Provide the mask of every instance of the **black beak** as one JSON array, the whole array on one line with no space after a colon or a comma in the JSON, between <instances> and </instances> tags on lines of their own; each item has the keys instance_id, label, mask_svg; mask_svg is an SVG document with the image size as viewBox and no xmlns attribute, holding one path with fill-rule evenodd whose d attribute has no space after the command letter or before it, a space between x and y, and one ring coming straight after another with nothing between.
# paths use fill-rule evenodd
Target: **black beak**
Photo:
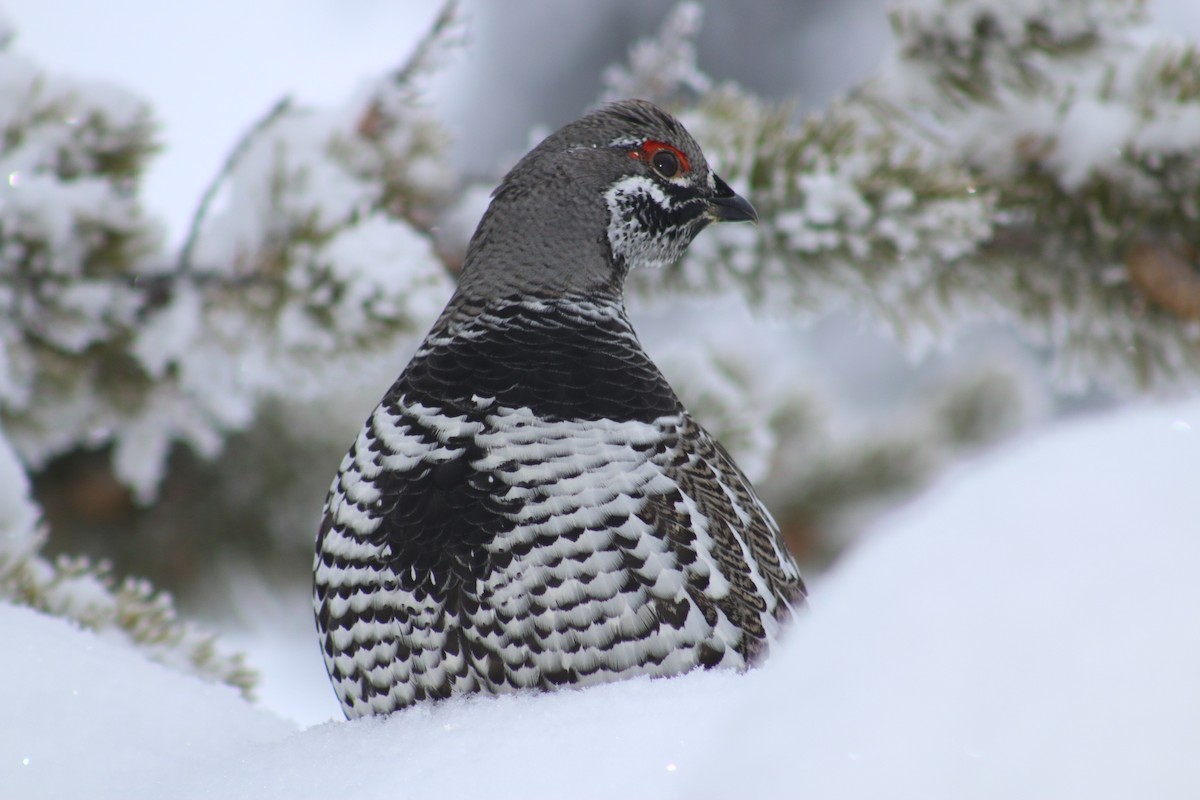
<instances>
[{"instance_id":1,"label":"black beak","mask_svg":"<svg viewBox=\"0 0 1200 800\"><path fill-rule=\"evenodd\" d=\"M754 208L749 201L735 193L726 182L719 177L714 175L716 192L709 202L708 214L714 221L723 222L750 221L757 224L758 216Z\"/></svg>"}]
</instances>

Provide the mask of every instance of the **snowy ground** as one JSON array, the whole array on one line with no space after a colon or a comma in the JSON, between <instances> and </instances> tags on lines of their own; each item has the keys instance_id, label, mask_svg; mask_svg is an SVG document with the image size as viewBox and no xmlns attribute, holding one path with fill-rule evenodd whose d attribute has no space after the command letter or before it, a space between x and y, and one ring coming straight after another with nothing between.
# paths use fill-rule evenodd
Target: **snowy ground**
<instances>
[{"instance_id":1,"label":"snowy ground","mask_svg":"<svg viewBox=\"0 0 1200 800\"><path fill-rule=\"evenodd\" d=\"M1067 423L956 470L932 491L883 523L813 589L813 609L769 666L749 675L695 674L676 680L636 681L579 692L441 704L380 720L323 723L303 730L266 710L245 705L232 693L168 671L119 646L23 609L0 608L0 624L10 641L0 672L0 796L7 798L296 798L340 795L357 799L431 796L570 797L1041 798L1194 798L1200 795L1200 624L1200 492L1200 402ZM281 693L272 702L283 712L315 702ZM303 692L326 691L305 680Z\"/></svg>"}]
</instances>

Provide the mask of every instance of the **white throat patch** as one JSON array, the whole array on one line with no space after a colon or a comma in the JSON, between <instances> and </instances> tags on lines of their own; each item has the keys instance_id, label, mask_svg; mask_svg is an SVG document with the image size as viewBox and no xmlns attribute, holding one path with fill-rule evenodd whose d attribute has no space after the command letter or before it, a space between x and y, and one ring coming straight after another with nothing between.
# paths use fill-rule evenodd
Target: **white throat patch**
<instances>
[{"instance_id":1,"label":"white throat patch","mask_svg":"<svg viewBox=\"0 0 1200 800\"><path fill-rule=\"evenodd\" d=\"M607 232L613 254L622 258L629 267L661 268L675 261L682 253L684 246L679 246L676 237L650 231L643 220L636 212L640 201L653 203L665 211L673 209L673 200L647 176L635 175L624 178L617 182L606 192L605 197L610 215L610 220Z\"/></svg>"}]
</instances>

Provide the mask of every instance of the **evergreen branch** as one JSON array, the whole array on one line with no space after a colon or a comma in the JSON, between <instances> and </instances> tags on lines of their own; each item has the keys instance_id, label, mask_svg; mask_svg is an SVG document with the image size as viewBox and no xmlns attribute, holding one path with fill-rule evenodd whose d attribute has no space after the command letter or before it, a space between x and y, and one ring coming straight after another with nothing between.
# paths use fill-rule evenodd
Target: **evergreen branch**
<instances>
[{"instance_id":1,"label":"evergreen branch","mask_svg":"<svg viewBox=\"0 0 1200 800\"><path fill-rule=\"evenodd\" d=\"M900 53L877 77L825 111L795 125L788 105L772 106L731 85L713 87L694 100L664 87L720 174L755 201L762 222L758 233L718 228L695 243L682 263L658 274L633 276L635 291L654 294L663 286L704 294L738 290L751 302L803 318L852 301L912 346L945 337L977 319L1007 319L1032 342L1052 348L1061 385L1075 390L1096 383L1123 391L1195 385L1200 378L1200 334L1188 304L1163 299L1200 278L1192 253L1200 247L1194 233L1200 217L1200 50L1147 36L1144 7L1134 0L1084 0L1060 15L1052 4L1028 3L1017 9L998 1L901 3L892 14ZM654 46L687 56L676 29L665 26ZM1148 259L1137 243L1148 240L1172 249L1173 257ZM1169 264L1171 280L1144 278L1150 264ZM676 65L670 74L687 76L695 65ZM652 44L635 47L648 64Z\"/></svg>"},{"instance_id":2,"label":"evergreen branch","mask_svg":"<svg viewBox=\"0 0 1200 800\"><path fill-rule=\"evenodd\" d=\"M462 27L463 21L460 15L458 0L443 0L441 7L430 28L423 36L403 65L390 75L392 82L398 85L408 85L421 76L435 70L440 56L451 47L460 45L463 40Z\"/></svg>"},{"instance_id":3,"label":"evergreen branch","mask_svg":"<svg viewBox=\"0 0 1200 800\"><path fill-rule=\"evenodd\" d=\"M267 130L293 108L291 98L285 96L277 101L262 117L246 130L225 159L220 168L206 187L189 224L188 232L178 258L176 269L176 276L190 273L192 269L192 257L195 246L212 204L220 189L236 169L251 147Z\"/></svg>"},{"instance_id":4,"label":"evergreen branch","mask_svg":"<svg viewBox=\"0 0 1200 800\"><path fill-rule=\"evenodd\" d=\"M365 359L407 342L433 313L427 294L443 300L449 278L427 241L413 230L427 227L450 179L440 150L446 137L408 88L453 30L455 3L447 3L412 59L379 81L368 98L330 109L298 109L284 98L242 135L202 194L179 253L167 269L149 264L165 262L156 229L141 217L133 181L151 151L145 107L115 92L103 92L92 109L88 93L25 68L14 73L31 76L29 91L6 94L28 106L5 111L18 130L0 145L45 137L54 147L24 147L19 152L54 160L20 167L0 208L0 283L12 283L13 292L0 292L0 336L8 351L0 363L0 413L25 463L35 468L83 443L92 448L112 444L114 472L144 503L152 499L173 443L186 443L202 456L217 454L226 436L251 424L263 398L328 385L310 374L350 360L347 350ZM227 191L229 206L218 213L214 200ZM406 259L412 269L395 271L391 259ZM69 234L57 221L70 218ZM261 364L245 371L231 365Z\"/></svg>"},{"instance_id":5,"label":"evergreen branch","mask_svg":"<svg viewBox=\"0 0 1200 800\"><path fill-rule=\"evenodd\" d=\"M28 482L4 435L0 430L0 508L5 510L0 516L0 601L28 607L123 641L152 660L211 682L220 682L232 686L249 699L257 679L240 654L224 652L217 644L215 635L179 619L171 595L155 589L148 581L128 578L118 583L106 563L94 564L87 559L61 557L51 563L42 553L49 534L39 520L40 512L29 497Z\"/></svg>"}]
</instances>

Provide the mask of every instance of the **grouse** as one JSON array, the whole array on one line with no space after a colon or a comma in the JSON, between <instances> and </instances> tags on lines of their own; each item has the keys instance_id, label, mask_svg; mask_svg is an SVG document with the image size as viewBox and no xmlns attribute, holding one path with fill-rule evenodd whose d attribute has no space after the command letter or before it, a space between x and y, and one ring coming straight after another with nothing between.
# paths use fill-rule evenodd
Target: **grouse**
<instances>
[{"instance_id":1,"label":"grouse","mask_svg":"<svg viewBox=\"0 0 1200 800\"><path fill-rule=\"evenodd\" d=\"M710 170L698 145L676 119L650 102L630 99L603 107L551 134L506 174L471 240L456 291L413 358L368 418L333 479L316 545L314 607L325 663L347 718L389 713L422 702L460 695L589 685L638 675L667 676L710 667L744 669L760 660L805 598L805 586L772 518L728 453L690 416L642 347L625 313L622 290L629 269L669 265L709 222L756 221L755 209Z\"/></svg>"}]
</instances>

